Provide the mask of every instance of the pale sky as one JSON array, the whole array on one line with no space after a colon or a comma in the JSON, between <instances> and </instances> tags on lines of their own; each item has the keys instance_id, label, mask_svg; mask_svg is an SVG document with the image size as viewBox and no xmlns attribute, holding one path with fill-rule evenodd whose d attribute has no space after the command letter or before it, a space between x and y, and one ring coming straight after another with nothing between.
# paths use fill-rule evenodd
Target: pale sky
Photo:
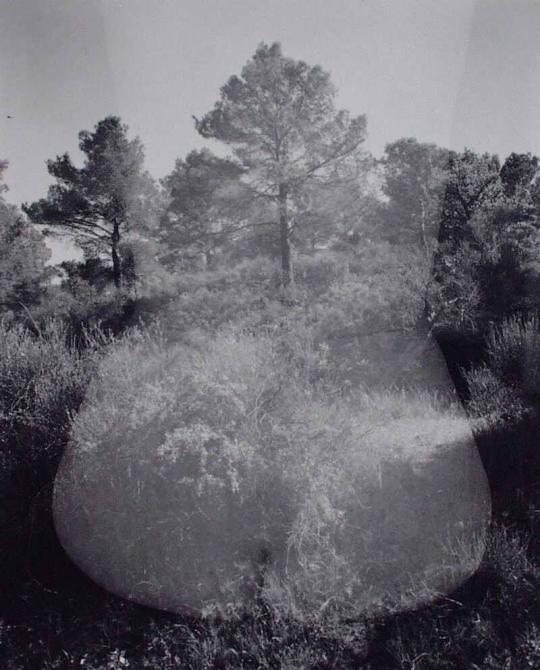
<instances>
[{"instance_id":1,"label":"pale sky","mask_svg":"<svg viewBox=\"0 0 540 670\"><path fill-rule=\"evenodd\" d=\"M158 179L171 172L175 159L206 143L195 132L191 115L201 116L211 108L228 76L239 73L259 42L281 41L284 54L328 69L338 89L338 106L368 115L368 149L379 155L386 143L407 135L452 148L497 152L504 158L511 150L540 152L540 2L531 0L0 0L0 157L11 161L6 177L10 190L7 198L16 204L44 196L49 182L44 161L68 150L77 160L77 132L92 127L107 114L118 114L145 143L148 169Z\"/></svg>"}]
</instances>

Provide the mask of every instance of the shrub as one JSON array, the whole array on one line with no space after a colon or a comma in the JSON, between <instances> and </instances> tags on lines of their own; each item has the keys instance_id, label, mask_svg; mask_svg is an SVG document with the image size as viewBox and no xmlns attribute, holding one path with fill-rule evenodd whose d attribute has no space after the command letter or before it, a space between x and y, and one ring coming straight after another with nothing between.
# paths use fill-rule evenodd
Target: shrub
<instances>
[{"instance_id":1,"label":"shrub","mask_svg":"<svg viewBox=\"0 0 540 670\"><path fill-rule=\"evenodd\" d=\"M35 334L20 324L0 324L0 416L1 426L0 437L4 456L27 465L39 462L41 468L45 460L55 461L69 433L69 413L77 409L83 397L94 363L92 356L103 339L99 331L87 332L88 351L84 353L74 347L68 340L67 330L60 322L50 321Z\"/></svg>"},{"instance_id":2,"label":"shrub","mask_svg":"<svg viewBox=\"0 0 540 670\"><path fill-rule=\"evenodd\" d=\"M390 620L375 622L376 633L372 639L369 657L366 667L375 670L383 666L389 670L405 668L435 668L439 670L449 670L460 667L475 667L487 670L498 670L502 668L536 668L538 656L538 631L536 622L540 613L537 594L540 583L540 570L527 557L527 540L520 534L495 524L490 530L484 559L477 572L463 588L452 594L451 599L444 599L421 611L404 613Z\"/></svg>"},{"instance_id":3,"label":"shrub","mask_svg":"<svg viewBox=\"0 0 540 670\"><path fill-rule=\"evenodd\" d=\"M176 278L175 290L164 308L161 318L169 340L180 340L194 330L214 334L220 327L242 324L247 327L265 323L265 311L275 303L278 296L278 276L275 266L266 259L258 258L251 261L246 261L232 268L184 274Z\"/></svg>"},{"instance_id":4,"label":"shrub","mask_svg":"<svg viewBox=\"0 0 540 670\"><path fill-rule=\"evenodd\" d=\"M467 404L469 412L475 420L474 424L477 432L502 429L520 422L526 411L526 407L520 395L520 389L505 384L486 364L465 372L465 376L470 397Z\"/></svg>"},{"instance_id":5,"label":"shrub","mask_svg":"<svg viewBox=\"0 0 540 670\"><path fill-rule=\"evenodd\" d=\"M532 529L537 529L537 512L540 495L538 480L540 465L537 441L537 436L540 425L539 401L540 395L540 332L537 318L514 317L492 328L487 337L487 360L485 364L466 373L470 396L468 407L473 417L480 449L489 477L496 504L495 511Z\"/></svg>"},{"instance_id":6,"label":"shrub","mask_svg":"<svg viewBox=\"0 0 540 670\"><path fill-rule=\"evenodd\" d=\"M78 279L71 282L69 287L53 286L48 289L47 299L19 317L18 321L35 332L46 327L51 320L63 324L67 336L84 342L86 332L97 329L118 335L127 330L137 320L137 295L132 289L115 290L109 287L99 290L86 281ZM141 297L141 301L147 300Z\"/></svg>"},{"instance_id":7,"label":"shrub","mask_svg":"<svg viewBox=\"0 0 540 670\"><path fill-rule=\"evenodd\" d=\"M0 323L0 474L3 513L2 522L2 550L4 565L19 569L23 563L21 552L28 544L30 531L36 536L50 534L50 489L56 468L69 435L71 413L79 407L96 361L99 348L104 339L98 331L87 333L86 342L88 347L85 353L75 348L68 340L66 328L57 321L50 321L36 334L18 324ZM2 577L9 579L9 570L4 570Z\"/></svg>"},{"instance_id":8,"label":"shrub","mask_svg":"<svg viewBox=\"0 0 540 670\"><path fill-rule=\"evenodd\" d=\"M517 389L524 399L530 398L535 399L540 395L540 323L536 317L526 318L519 316L507 320L499 327L492 328L488 337L487 350L489 362L489 366L494 374L507 386Z\"/></svg>"},{"instance_id":9,"label":"shrub","mask_svg":"<svg viewBox=\"0 0 540 670\"><path fill-rule=\"evenodd\" d=\"M280 288L280 277L276 263L261 257L244 262L234 267L180 275L176 280L176 294L172 297L163 319L169 329L182 334L194 329L212 333L222 326L233 325L254 328L274 323L279 319L291 320L291 310L301 312L304 319L316 325L318 339L326 340L337 335L347 336L386 331L412 331L419 325L423 306L422 298L426 279L421 260L408 251L404 259L386 246L372 245L359 259L349 254L323 250L311 256L303 254L295 258L295 284L284 290ZM285 304L288 310L280 309Z\"/></svg>"},{"instance_id":10,"label":"shrub","mask_svg":"<svg viewBox=\"0 0 540 670\"><path fill-rule=\"evenodd\" d=\"M487 363L465 372L470 398L468 405L472 414L477 420L477 426L479 430L499 429L518 425L523 418L535 410L540 392L540 329L537 318L512 317L498 326L492 326L487 337Z\"/></svg>"},{"instance_id":11,"label":"shrub","mask_svg":"<svg viewBox=\"0 0 540 670\"><path fill-rule=\"evenodd\" d=\"M295 282L306 289L312 298L316 298L326 292L332 284L346 276L349 270L349 257L347 254L324 250L311 255L303 254L294 259L294 270Z\"/></svg>"}]
</instances>

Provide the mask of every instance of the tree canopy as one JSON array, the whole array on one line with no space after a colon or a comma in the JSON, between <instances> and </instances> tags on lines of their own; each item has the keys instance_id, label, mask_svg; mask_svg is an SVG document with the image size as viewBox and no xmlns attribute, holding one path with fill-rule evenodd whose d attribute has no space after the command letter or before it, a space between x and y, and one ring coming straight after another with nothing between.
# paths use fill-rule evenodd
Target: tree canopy
<instances>
[{"instance_id":1,"label":"tree canopy","mask_svg":"<svg viewBox=\"0 0 540 670\"><path fill-rule=\"evenodd\" d=\"M97 123L93 132L83 130L79 134L79 149L86 156L82 168L76 167L67 153L47 162L48 173L57 181L49 189L47 197L24 208L31 220L52 230L72 237L88 256L106 255L110 258L115 285L120 286L130 259L121 257L120 244L126 233L136 231L142 232L153 226L156 213L158 194L155 184L144 168L144 152L142 144L138 138L128 139L128 129L118 117L110 116Z\"/></svg>"},{"instance_id":2,"label":"tree canopy","mask_svg":"<svg viewBox=\"0 0 540 670\"><path fill-rule=\"evenodd\" d=\"M7 187L2 180L3 173L7 165L7 161L0 161L0 312L11 311L17 312L21 309L38 302L43 293L46 270L46 263L52 254L45 244L42 234L29 224L15 207L7 203L4 198Z\"/></svg>"},{"instance_id":3,"label":"tree canopy","mask_svg":"<svg viewBox=\"0 0 540 670\"><path fill-rule=\"evenodd\" d=\"M381 220L379 224L387 227L385 236L396 242L417 243L432 251L437 238L449 156L449 152L432 144L422 143L413 138L402 138L386 146L382 163L384 175L382 189L388 201L376 211Z\"/></svg>"},{"instance_id":4,"label":"tree canopy","mask_svg":"<svg viewBox=\"0 0 540 670\"><path fill-rule=\"evenodd\" d=\"M162 248L162 260L170 267L181 265L202 257L206 265L227 238L245 223L247 198L246 188L241 182L242 168L235 162L215 155L206 149L190 152L185 159L178 159L172 172L162 180L168 201L165 210L161 216L158 234Z\"/></svg>"},{"instance_id":5,"label":"tree canopy","mask_svg":"<svg viewBox=\"0 0 540 670\"><path fill-rule=\"evenodd\" d=\"M283 281L286 285L291 279L292 273L290 240L295 209L306 185L314 181L327 183L349 177L366 133L366 120L364 116L351 117L348 112L336 109L334 102L336 92L328 74L319 66L310 66L304 62L285 57L278 42L269 46L262 43L237 77L233 75L222 88L220 98L212 111L196 121L196 126L202 137L220 140L231 147L234 156L245 171L246 180L254 197L270 200L275 206L275 222L279 227L279 235Z\"/></svg>"}]
</instances>

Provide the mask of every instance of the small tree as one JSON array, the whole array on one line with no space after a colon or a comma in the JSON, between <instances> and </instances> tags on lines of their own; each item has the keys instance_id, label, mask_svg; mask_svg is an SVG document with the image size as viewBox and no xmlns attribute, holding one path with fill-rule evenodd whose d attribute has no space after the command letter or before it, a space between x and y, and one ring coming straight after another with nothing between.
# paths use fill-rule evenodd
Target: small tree
<instances>
[{"instance_id":1,"label":"small tree","mask_svg":"<svg viewBox=\"0 0 540 670\"><path fill-rule=\"evenodd\" d=\"M17 311L25 307L39 302L44 290L43 284L46 277L46 263L51 254L44 241L43 235L29 224L16 208L5 201L3 194L7 189L6 185L2 183L2 174L7 165L7 161L0 161L0 311Z\"/></svg>"},{"instance_id":2,"label":"small tree","mask_svg":"<svg viewBox=\"0 0 540 670\"><path fill-rule=\"evenodd\" d=\"M530 189L538 173L539 165L539 160L537 156L534 156L529 153L525 154L520 154L513 152L506 159L500 171L500 174L506 196L513 197L520 188Z\"/></svg>"},{"instance_id":3,"label":"small tree","mask_svg":"<svg viewBox=\"0 0 540 670\"><path fill-rule=\"evenodd\" d=\"M527 155L512 154L501 169L497 156L479 155L467 150L461 154L450 153L450 157L441 219L440 242L435 261L434 273L441 310L454 326L460 328L466 321L474 328L484 328L488 322L497 322L519 311L534 311L537 304L535 286L538 279L538 228L534 197L535 159Z\"/></svg>"},{"instance_id":4,"label":"small tree","mask_svg":"<svg viewBox=\"0 0 540 670\"><path fill-rule=\"evenodd\" d=\"M156 214L158 194L154 182L144 168L144 153L142 144L138 138L130 140L127 136L128 129L118 117L110 116L97 123L94 132L84 131L79 132L79 148L85 155L83 168L76 168L67 153L47 162L48 171L57 181L49 189L47 198L23 207L31 220L63 234L72 236L88 257L106 255L110 258L114 283L117 287L121 286L123 274L120 246L124 236L128 231L149 229Z\"/></svg>"},{"instance_id":5,"label":"small tree","mask_svg":"<svg viewBox=\"0 0 540 670\"><path fill-rule=\"evenodd\" d=\"M469 242L474 245L476 241L474 229L471 224L476 213L499 200L503 191L499 172L500 168L498 156L488 154L478 155L467 149L461 154L453 152L449 153L447 176L441 218L439 242L447 244L451 249L463 242Z\"/></svg>"},{"instance_id":6,"label":"small tree","mask_svg":"<svg viewBox=\"0 0 540 670\"><path fill-rule=\"evenodd\" d=\"M240 212L246 199L245 187L239 182L242 170L235 162L213 155L209 150L191 151L184 159L178 159L171 174L162 180L168 200L166 208L160 219L158 234L163 264L175 266L179 263L192 261L202 257L207 264L215 252L223 243L226 236L240 227L243 216Z\"/></svg>"},{"instance_id":7,"label":"small tree","mask_svg":"<svg viewBox=\"0 0 540 670\"><path fill-rule=\"evenodd\" d=\"M204 137L222 141L231 147L234 155L245 172L245 176L254 197L274 202L279 236L283 284L288 284L292 278L291 249L291 213L302 196L305 186L314 182L328 183L351 177L350 166L354 165L366 133L366 120L364 116L352 118L345 110L337 111L334 104L335 90L328 74L318 66L312 67L303 62L284 57L278 42L268 46L263 43L258 47L254 56L243 68L240 76L234 76L221 88L221 95L213 110L200 119L196 119L197 130Z\"/></svg>"},{"instance_id":8,"label":"small tree","mask_svg":"<svg viewBox=\"0 0 540 670\"><path fill-rule=\"evenodd\" d=\"M383 224L386 224L387 230L383 231L386 238L403 243L420 243L430 256L433 253L441 220L441 211L449 152L433 144L421 143L412 138L403 138L386 146L383 160L384 176L382 189L389 202L381 210Z\"/></svg>"}]
</instances>

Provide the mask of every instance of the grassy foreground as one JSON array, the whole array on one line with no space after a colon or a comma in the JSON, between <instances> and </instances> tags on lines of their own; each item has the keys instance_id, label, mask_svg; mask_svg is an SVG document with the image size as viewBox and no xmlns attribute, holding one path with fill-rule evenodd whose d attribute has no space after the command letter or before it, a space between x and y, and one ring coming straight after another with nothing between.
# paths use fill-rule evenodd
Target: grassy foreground
<instances>
[{"instance_id":1,"label":"grassy foreground","mask_svg":"<svg viewBox=\"0 0 540 670\"><path fill-rule=\"evenodd\" d=\"M191 620L146 609L111 596L96 587L66 561L59 560L47 573L28 577L22 588L3 591L0 666L12 670L21 670L83 667L96 669L131 668L187 668L191 669L230 668L364 668L368 670L442 668L522 669L540 667L540 603L536 597L540 584L540 568L527 557L526 538L503 527L493 527L484 561L475 575L458 592L425 608L386 618L341 622L329 620L291 621L261 606L248 611L232 613L229 619Z\"/></svg>"},{"instance_id":2,"label":"grassy foreground","mask_svg":"<svg viewBox=\"0 0 540 670\"><path fill-rule=\"evenodd\" d=\"M486 554L479 569L460 590L421 609L390 616L335 621L327 610L309 618L292 620L280 612L258 604L248 611L229 612L228 618L187 619L132 604L100 590L70 563L56 540L50 517L51 483L59 455L69 435L70 414L78 409L88 382L102 357L99 337L89 334L84 352L66 344L63 331L53 328L34 340L21 330L6 328L2 338L2 480L2 557L0 617L0 669L21 670L64 668L89 668L100 670L119 668L230 668L364 668L368 670L469 668L485 670L538 668L540 664L540 626L538 540L533 513L526 524L516 511L523 503L523 483L533 468L519 458L519 444L525 444L523 434L515 438L492 426L484 438L492 489L509 485L497 492L495 513L499 521L490 529ZM536 436L534 421L526 431L529 438ZM496 438L501 442L500 457Z\"/></svg>"}]
</instances>

